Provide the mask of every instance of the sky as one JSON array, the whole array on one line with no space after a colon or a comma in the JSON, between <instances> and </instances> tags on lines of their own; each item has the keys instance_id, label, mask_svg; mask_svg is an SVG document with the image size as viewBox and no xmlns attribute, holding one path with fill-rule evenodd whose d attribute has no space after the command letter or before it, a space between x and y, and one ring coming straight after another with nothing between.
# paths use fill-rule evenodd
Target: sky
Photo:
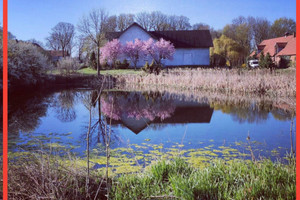
<instances>
[{"instance_id":1,"label":"sky","mask_svg":"<svg viewBox=\"0 0 300 200\"><path fill-rule=\"evenodd\" d=\"M111 15L117 15L121 13L131 13L135 14L144 11L150 12L153 11L159 11L169 15L183 15L189 18L191 25L198 23L205 23L216 29L222 29L225 25L230 23L235 17L242 16L264 17L272 22L281 17L291 18L296 20L296 0L207 0L8 0L8 29L17 39L24 40L35 39L45 43L45 39L49 34L54 26L60 22L68 22L77 25L81 17L88 14L90 10L103 8ZM1 23L3 14L1 12ZM2 3L0 9L3 10Z\"/></svg>"}]
</instances>

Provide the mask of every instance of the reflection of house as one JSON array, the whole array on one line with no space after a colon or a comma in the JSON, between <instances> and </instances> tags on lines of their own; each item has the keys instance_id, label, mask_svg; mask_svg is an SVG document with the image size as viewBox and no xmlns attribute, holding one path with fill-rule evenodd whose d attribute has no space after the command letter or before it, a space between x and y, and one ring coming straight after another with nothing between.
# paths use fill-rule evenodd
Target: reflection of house
<instances>
[{"instance_id":1,"label":"reflection of house","mask_svg":"<svg viewBox=\"0 0 300 200\"><path fill-rule=\"evenodd\" d=\"M283 37L281 37L264 40L258 45L257 46L257 58L259 58L262 51L263 52L265 56L269 52L274 62L278 64L280 60L281 57L284 57L289 60L294 61L296 60L296 34L290 35L288 33ZM251 52L253 53L249 56L253 56L256 52Z\"/></svg>"},{"instance_id":2,"label":"reflection of house","mask_svg":"<svg viewBox=\"0 0 300 200\"><path fill-rule=\"evenodd\" d=\"M198 104L193 103L185 102L185 106L181 105L176 106L175 112L173 113L171 117L162 120L158 118L156 118L152 121L149 120L144 118L138 120L133 118L128 118L127 116L123 116L120 120L112 120L112 123L111 121L112 126L116 125L121 124L125 126L137 135L139 133L151 124L173 124L196 123L210 123L211 117L212 117L213 109L208 105L204 105Z\"/></svg>"},{"instance_id":3,"label":"reflection of house","mask_svg":"<svg viewBox=\"0 0 300 200\"><path fill-rule=\"evenodd\" d=\"M209 30L193 30L171 31L148 31L136 23L134 23L125 30L121 32L113 32L107 33L106 37L110 40L115 39L119 39L122 44L126 44L126 42L130 41L134 41L135 39L139 39L143 41L147 40L151 38L155 40L162 38L173 43L175 48L174 59L172 60L165 60L164 64L167 66L171 66L204 65L209 65L209 48L213 46L212 39ZM138 63L138 66L143 66L147 58L145 60ZM152 60L147 60L150 62Z\"/></svg>"}]
</instances>

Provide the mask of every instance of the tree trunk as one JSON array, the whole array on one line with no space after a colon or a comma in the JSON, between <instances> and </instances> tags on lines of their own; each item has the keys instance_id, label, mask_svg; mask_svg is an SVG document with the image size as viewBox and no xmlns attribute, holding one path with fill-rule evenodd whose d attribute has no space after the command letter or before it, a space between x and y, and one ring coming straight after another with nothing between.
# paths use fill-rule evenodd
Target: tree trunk
<instances>
[{"instance_id":1,"label":"tree trunk","mask_svg":"<svg viewBox=\"0 0 300 200\"><path fill-rule=\"evenodd\" d=\"M99 78L100 76L100 47L97 47L97 74Z\"/></svg>"}]
</instances>

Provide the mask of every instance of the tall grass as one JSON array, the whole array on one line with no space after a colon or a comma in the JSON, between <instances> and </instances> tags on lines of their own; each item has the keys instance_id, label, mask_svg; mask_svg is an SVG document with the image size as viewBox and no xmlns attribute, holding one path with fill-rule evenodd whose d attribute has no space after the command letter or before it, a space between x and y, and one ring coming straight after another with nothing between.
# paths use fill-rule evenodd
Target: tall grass
<instances>
[{"instance_id":1,"label":"tall grass","mask_svg":"<svg viewBox=\"0 0 300 200\"><path fill-rule=\"evenodd\" d=\"M283 164L279 162L272 162L268 160L257 161L241 160L226 161L222 160L213 160L210 165L201 169L195 168L179 158L172 160L161 160L149 166L142 172L125 174L115 178L108 180L111 189L109 195L110 199L117 199L121 200L132 199L295 199L296 192L296 183L295 160L293 155L288 164ZM89 176L89 190L86 189L86 178L87 174L85 162L80 162L74 156L60 157L40 152L34 153L23 153L18 157L10 162L8 187L9 185L9 199L107 199L107 184L105 178L102 178L98 171L92 170Z\"/></svg>"},{"instance_id":2,"label":"tall grass","mask_svg":"<svg viewBox=\"0 0 300 200\"><path fill-rule=\"evenodd\" d=\"M219 160L212 162L210 166L203 169L193 169L182 160L178 159L173 161L161 161L149 168L146 172L139 174L125 175L117 179L117 183L113 185L113 189L111 195L114 199L158 199L162 198L167 199L247 199L295 199L296 192L295 179L295 163L291 162L288 166L278 163L273 163L269 160L265 160L258 162L251 162L240 160L229 163Z\"/></svg>"},{"instance_id":3,"label":"tall grass","mask_svg":"<svg viewBox=\"0 0 300 200\"><path fill-rule=\"evenodd\" d=\"M86 195L88 191L90 197L94 197L100 184L102 183L102 191L97 195L100 199L105 197L105 183L95 172L91 172L89 179L89 187L87 191L86 184L87 171L84 163L78 162L77 158L72 156L62 157L56 156L40 151L39 152L29 153L20 153L19 156L15 156L10 159L8 170L8 193L9 199L86 199Z\"/></svg>"},{"instance_id":4,"label":"tall grass","mask_svg":"<svg viewBox=\"0 0 300 200\"><path fill-rule=\"evenodd\" d=\"M132 84L141 85L162 86L166 86L172 88L192 90L201 91L206 90L214 92L220 92L230 94L245 94L250 93L262 95L268 94L267 95L283 97L295 97L296 93L296 78L295 71L291 70L287 72L278 70L272 73L270 71L262 69L250 70L233 69L229 70L223 69L196 69L173 69L165 71L159 75L155 75L151 74L147 75L121 75L117 77L119 85L127 85Z\"/></svg>"}]
</instances>

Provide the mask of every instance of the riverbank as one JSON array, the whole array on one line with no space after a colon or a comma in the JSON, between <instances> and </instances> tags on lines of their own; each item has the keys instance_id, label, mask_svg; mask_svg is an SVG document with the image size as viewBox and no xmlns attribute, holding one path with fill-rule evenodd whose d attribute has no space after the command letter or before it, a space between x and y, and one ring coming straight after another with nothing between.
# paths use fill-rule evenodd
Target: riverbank
<instances>
[{"instance_id":1,"label":"riverbank","mask_svg":"<svg viewBox=\"0 0 300 200\"><path fill-rule=\"evenodd\" d=\"M53 199L105 199L109 194L109 199L202 199L295 199L296 191L296 182L295 161L292 157L288 164L284 164L267 160L254 161L236 159L231 161L217 160L211 161L208 166L200 169L192 166L179 157L172 160L159 160L154 162L143 171L136 173L129 173L107 179L105 175L96 170L88 169L85 163L78 162L77 158L70 155L59 159L56 157L40 152L33 154L24 153L14 162L10 161L9 172L9 197L13 199L22 199L31 198L38 199L42 198ZM107 172L112 172L107 168Z\"/></svg>"},{"instance_id":2,"label":"riverbank","mask_svg":"<svg viewBox=\"0 0 300 200\"><path fill-rule=\"evenodd\" d=\"M251 70L239 69L203 69L200 68L196 69L173 69L165 70L159 75L148 74L142 75L138 74L138 75L131 74L131 75L116 75L117 85L127 86L132 85L138 86L161 87L182 90L219 92L227 94L245 95L246 94L267 95L273 97L281 97L296 98L296 78L295 69L279 69L270 74L270 70L260 69Z\"/></svg>"}]
</instances>

